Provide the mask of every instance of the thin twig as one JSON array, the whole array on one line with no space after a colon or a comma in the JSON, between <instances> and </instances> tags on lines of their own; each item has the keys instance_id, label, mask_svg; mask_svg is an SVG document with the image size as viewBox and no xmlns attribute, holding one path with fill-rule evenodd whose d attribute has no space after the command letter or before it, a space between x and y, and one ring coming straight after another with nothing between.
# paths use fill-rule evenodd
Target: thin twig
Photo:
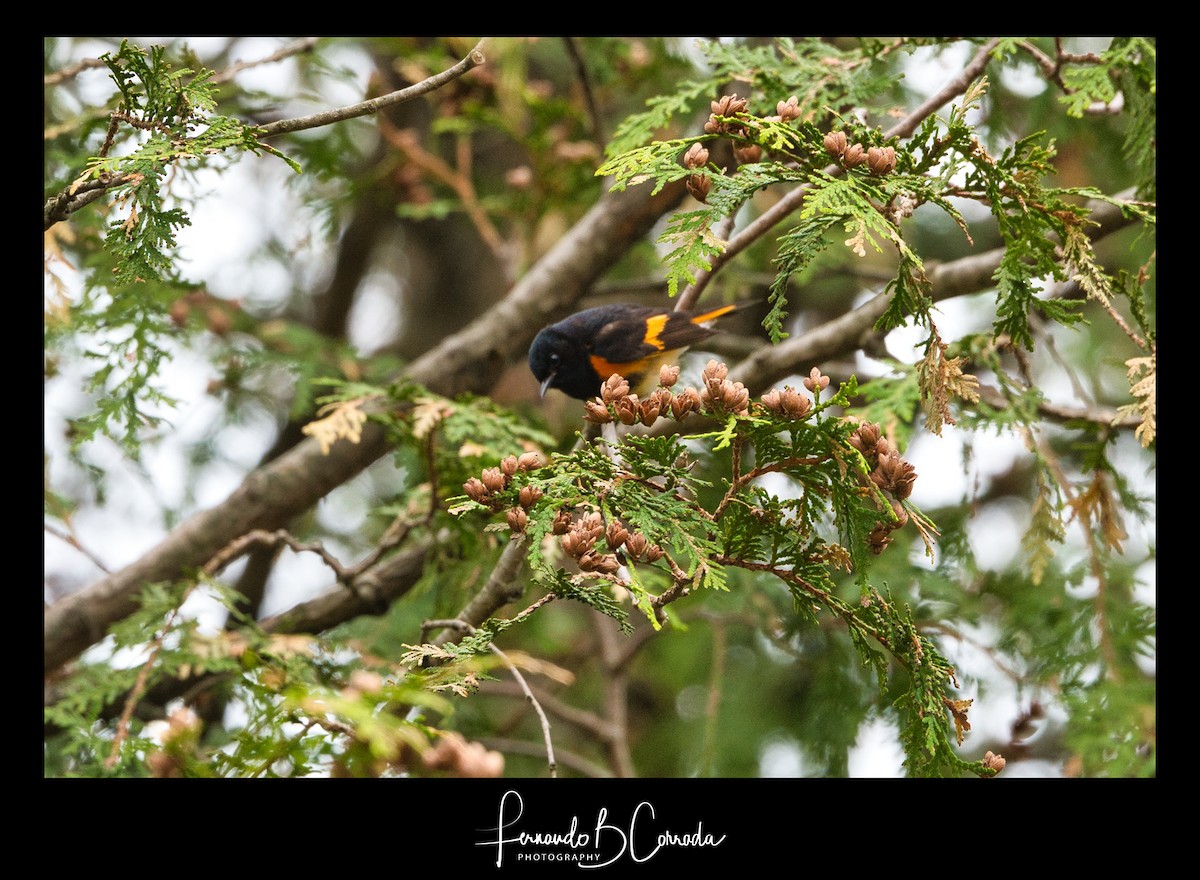
<instances>
[{"instance_id":1,"label":"thin twig","mask_svg":"<svg viewBox=\"0 0 1200 880\"><path fill-rule=\"evenodd\" d=\"M348 570L331 554L326 550L320 541L302 542L283 529L270 532L260 529L255 529L234 540L212 557L204 567L204 573L212 576L252 548L260 545L272 547L282 544L286 545L296 552L315 552L332 569L339 581L345 581L349 575Z\"/></svg>"},{"instance_id":2,"label":"thin twig","mask_svg":"<svg viewBox=\"0 0 1200 880\"><path fill-rule=\"evenodd\" d=\"M486 60L482 51L485 41L481 40L461 61L449 68L418 83L382 96L348 106L324 111L307 116L273 122L259 128L259 137L264 138L319 127L346 120L377 113L384 108L409 101L433 91L462 76Z\"/></svg>"},{"instance_id":3,"label":"thin twig","mask_svg":"<svg viewBox=\"0 0 1200 880\"><path fill-rule=\"evenodd\" d=\"M489 647L508 667L524 693L526 698L533 707L539 718L545 743L550 778L555 778L557 774L557 765L554 753L549 721L541 705L534 695L527 682L516 666L495 644L491 643Z\"/></svg>"},{"instance_id":4,"label":"thin twig","mask_svg":"<svg viewBox=\"0 0 1200 880\"><path fill-rule=\"evenodd\" d=\"M608 742L620 734L609 721L593 712L573 706L539 689L537 696L543 707L548 714L579 729L603 742ZM496 681L481 688L481 694L501 696L516 696L521 690L508 682Z\"/></svg>"},{"instance_id":5,"label":"thin twig","mask_svg":"<svg viewBox=\"0 0 1200 880\"><path fill-rule=\"evenodd\" d=\"M663 551L663 558L670 568L672 579L672 585L657 596L651 597L651 605L660 624L665 624L667 620L663 607L690 594L689 587L693 580L687 574L674 560L670 554ZM684 537L690 537L685 532Z\"/></svg>"},{"instance_id":6,"label":"thin twig","mask_svg":"<svg viewBox=\"0 0 1200 880\"><path fill-rule=\"evenodd\" d=\"M596 144L603 147L605 140L600 123L600 117L587 68L578 45L577 38L566 36L563 40L568 56L572 63L583 94L588 117L591 136Z\"/></svg>"},{"instance_id":7,"label":"thin twig","mask_svg":"<svg viewBox=\"0 0 1200 880\"><path fill-rule=\"evenodd\" d=\"M646 643L657 635L657 630L648 625L635 627L634 632L621 643L619 655L612 659L608 672L614 674L623 671Z\"/></svg>"},{"instance_id":8,"label":"thin twig","mask_svg":"<svg viewBox=\"0 0 1200 880\"><path fill-rule=\"evenodd\" d=\"M115 766L119 758L120 748L129 735L129 726L134 710L146 690L150 671L162 650L166 636L170 632L182 604L182 600L171 611L152 643L152 648L148 657L139 670L134 686L126 698L122 712L118 721L110 753L105 761L105 767L109 769ZM184 598L192 592L194 586L186 591Z\"/></svg>"},{"instance_id":9,"label":"thin twig","mask_svg":"<svg viewBox=\"0 0 1200 880\"><path fill-rule=\"evenodd\" d=\"M82 544L74 534L62 531L48 523L44 523L44 530L58 538L73 547L89 559L93 564L106 573L111 573L110 570L99 557L82 545Z\"/></svg>"},{"instance_id":10,"label":"thin twig","mask_svg":"<svg viewBox=\"0 0 1200 880\"><path fill-rule=\"evenodd\" d=\"M425 150L411 130L398 130L381 117L380 130L385 139L394 147L401 151L410 162L450 187L461 200L463 208L486 245L503 265L507 265L505 241L480 202L469 174L453 168L441 158Z\"/></svg>"},{"instance_id":11,"label":"thin twig","mask_svg":"<svg viewBox=\"0 0 1200 880\"><path fill-rule=\"evenodd\" d=\"M557 778L557 769L549 721L541 705L533 693L524 677L510 658L492 642L489 642L488 648L500 658L509 670L539 717L545 743L550 778ZM460 619L449 619L447 620L427 621L422 628L440 627L461 629L473 635L476 631L475 627Z\"/></svg>"},{"instance_id":12,"label":"thin twig","mask_svg":"<svg viewBox=\"0 0 1200 880\"><path fill-rule=\"evenodd\" d=\"M828 460L829 456L794 456L759 466L744 474L735 477L725 495L712 514L712 520L718 520L740 490L755 479L766 474L784 471L793 467L818 465L823 461Z\"/></svg>"},{"instance_id":13,"label":"thin twig","mask_svg":"<svg viewBox=\"0 0 1200 880\"><path fill-rule=\"evenodd\" d=\"M616 621L593 608L594 631L598 642L601 666L606 674L603 679L605 713L613 730L613 736L607 743L609 758L617 776L623 778L633 778L636 773L629 744L628 727L628 681L622 666L625 657L621 641L617 636Z\"/></svg>"},{"instance_id":14,"label":"thin twig","mask_svg":"<svg viewBox=\"0 0 1200 880\"><path fill-rule=\"evenodd\" d=\"M561 765L587 777L598 778L610 778L614 775L610 770L573 752L560 749L557 755L558 761ZM506 753L540 756L543 747L535 743L503 737L480 737L476 740L488 749Z\"/></svg>"},{"instance_id":15,"label":"thin twig","mask_svg":"<svg viewBox=\"0 0 1200 880\"><path fill-rule=\"evenodd\" d=\"M774 565L721 554L714 557L714 561L724 565L739 567L752 571L767 572L788 583L796 585L822 603L831 611L850 625L869 635L891 651L892 647L886 635L870 624L855 615L852 610L836 596L812 584L792 570Z\"/></svg>"},{"instance_id":16,"label":"thin twig","mask_svg":"<svg viewBox=\"0 0 1200 880\"><path fill-rule=\"evenodd\" d=\"M1043 434L1026 428L1025 433L1029 443L1035 444L1039 454L1043 458L1067 500L1068 505L1079 522L1088 551L1089 568L1096 583L1096 594L1093 600L1100 651L1106 662L1105 675L1110 681L1120 681L1122 675L1118 663L1118 654L1108 614L1108 592L1111 585L1102 561L1101 534L1103 527L1094 525L1092 516L1093 508L1086 498L1082 498L1066 473L1059 457ZM1103 472L1097 471L1096 479Z\"/></svg>"},{"instance_id":17,"label":"thin twig","mask_svg":"<svg viewBox=\"0 0 1200 880\"><path fill-rule=\"evenodd\" d=\"M756 241L800 206L809 191L807 186L801 185L791 191L747 225L742 231L728 240L724 251L712 260L711 268L699 274L696 280L680 294L680 308L690 308L719 270L735 256ZM956 96L964 92L983 71L998 40L993 39L983 46L957 76L884 134L884 140L911 135L922 121ZM845 172L839 165L831 165L825 172L832 175Z\"/></svg>"},{"instance_id":18,"label":"thin twig","mask_svg":"<svg viewBox=\"0 0 1200 880\"><path fill-rule=\"evenodd\" d=\"M256 129L260 139L313 128L376 113L385 108L411 100L435 90L456 79L485 61L482 49L485 41L480 41L463 60L444 71L416 84L367 101L306 116L269 123ZM46 201L44 208L44 230L66 218L72 213L100 198L106 191L129 181L129 175L114 175L93 183L96 188L80 195L81 187L67 189Z\"/></svg>"},{"instance_id":19,"label":"thin twig","mask_svg":"<svg viewBox=\"0 0 1200 880\"><path fill-rule=\"evenodd\" d=\"M87 58L44 76L44 86L57 85L76 76L83 71L105 67L105 62L98 58Z\"/></svg>"},{"instance_id":20,"label":"thin twig","mask_svg":"<svg viewBox=\"0 0 1200 880\"><path fill-rule=\"evenodd\" d=\"M728 642L725 624L720 618L713 618L711 622L713 639L711 663L705 712L705 724L701 752L701 776L710 776L713 771L714 760L717 750L716 746L718 719Z\"/></svg>"},{"instance_id":21,"label":"thin twig","mask_svg":"<svg viewBox=\"0 0 1200 880\"><path fill-rule=\"evenodd\" d=\"M238 61L213 76L209 82L222 83L230 80L240 72L254 67L277 62L297 54L312 51L318 41L317 37L308 37L295 40L287 44L275 52L258 60L246 62Z\"/></svg>"},{"instance_id":22,"label":"thin twig","mask_svg":"<svg viewBox=\"0 0 1200 880\"><path fill-rule=\"evenodd\" d=\"M959 628L943 621L927 621L918 625L921 631L938 633L971 646L984 653L997 669L1015 683L1019 685L1024 681L1023 675L1009 665L1001 661L997 655L998 651L994 645L988 644L979 639L969 635Z\"/></svg>"},{"instance_id":23,"label":"thin twig","mask_svg":"<svg viewBox=\"0 0 1200 880\"><path fill-rule=\"evenodd\" d=\"M523 620L529 616L541 607L557 599L557 594L553 593L548 593L527 607L512 618L512 622L515 623Z\"/></svg>"},{"instance_id":24,"label":"thin twig","mask_svg":"<svg viewBox=\"0 0 1200 880\"><path fill-rule=\"evenodd\" d=\"M407 538L415 523L407 517L405 513L400 513L388 527L374 549L358 563L347 568L345 572L346 578L351 579L356 578L376 564L387 552L403 543ZM427 526L430 522L427 518L426 522Z\"/></svg>"},{"instance_id":25,"label":"thin twig","mask_svg":"<svg viewBox=\"0 0 1200 880\"><path fill-rule=\"evenodd\" d=\"M1054 422L1087 422L1100 426L1127 429L1136 428L1141 420L1135 415L1119 417L1115 410L1102 406L1073 407L1042 401L1037 406L1039 414ZM1001 391L991 386L980 386L979 391L982 402L995 409L1007 409L1010 404Z\"/></svg>"},{"instance_id":26,"label":"thin twig","mask_svg":"<svg viewBox=\"0 0 1200 880\"><path fill-rule=\"evenodd\" d=\"M1062 79L1060 64L1048 56L1032 43L1028 41L1019 41L1018 46L1031 56L1037 65L1041 67L1043 75L1052 81L1064 91L1068 91Z\"/></svg>"}]
</instances>

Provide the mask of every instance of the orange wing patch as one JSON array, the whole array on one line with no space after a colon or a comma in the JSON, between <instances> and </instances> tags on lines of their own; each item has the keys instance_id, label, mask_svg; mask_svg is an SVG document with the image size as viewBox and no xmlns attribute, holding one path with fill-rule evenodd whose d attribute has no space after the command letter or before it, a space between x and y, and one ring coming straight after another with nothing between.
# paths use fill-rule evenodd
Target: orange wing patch
<instances>
[{"instance_id":1,"label":"orange wing patch","mask_svg":"<svg viewBox=\"0 0 1200 880\"><path fill-rule=\"evenodd\" d=\"M669 312L664 314L652 316L646 319L646 329L644 341L661 352L665 347L665 343L661 340L660 335L666 326L670 316Z\"/></svg>"}]
</instances>

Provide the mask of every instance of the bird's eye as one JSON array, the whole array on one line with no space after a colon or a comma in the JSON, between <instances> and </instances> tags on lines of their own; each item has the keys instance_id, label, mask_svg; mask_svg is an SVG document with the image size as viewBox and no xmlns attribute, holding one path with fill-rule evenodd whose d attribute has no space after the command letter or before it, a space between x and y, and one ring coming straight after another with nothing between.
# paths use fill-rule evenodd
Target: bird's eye
<instances>
[{"instance_id":1,"label":"bird's eye","mask_svg":"<svg viewBox=\"0 0 1200 880\"><path fill-rule=\"evenodd\" d=\"M556 365L560 362L561 358L558 353L551 353L549 360L550 360L551 364Z\"/></svg>"}]
</instances>

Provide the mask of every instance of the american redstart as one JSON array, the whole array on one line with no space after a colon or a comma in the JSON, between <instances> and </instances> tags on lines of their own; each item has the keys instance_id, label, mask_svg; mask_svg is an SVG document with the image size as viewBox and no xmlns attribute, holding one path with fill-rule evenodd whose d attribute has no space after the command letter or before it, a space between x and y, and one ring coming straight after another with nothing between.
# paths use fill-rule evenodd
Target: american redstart
<instances>
[{"instance_id":1,"label":"american redstart","mask_svg":"<svg viewBox=\"0 0 1200 880\"><path fill-rule=\"evenodd\" d=\"M530 347L529 364L544 396L548 388L557 388L575 399L586 400L596 397L602 384L613 374L619 374L628 381L634 390L643 393L652 388L661 365L671 362L689 346L713 335L716 331L704 325L736 309L737 305L727 305L701 313L696 313L629 304L614 304L584 310L540 331Z\"/></svg>"}]
</instances>

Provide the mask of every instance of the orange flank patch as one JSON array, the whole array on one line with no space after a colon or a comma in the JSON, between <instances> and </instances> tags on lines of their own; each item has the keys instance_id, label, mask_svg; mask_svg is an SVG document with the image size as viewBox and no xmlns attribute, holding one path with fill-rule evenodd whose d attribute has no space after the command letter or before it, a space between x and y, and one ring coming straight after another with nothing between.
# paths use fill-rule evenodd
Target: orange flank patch
<instances>
[{"instance_id":1,"label":"orange flank patch","mask_svg":"<svg viewBox=\"0 0 1200 880\"><path fill-rule=\"evenodd\" d=\"M595 354L589 356L591 364L602 381L607 380L612 374L618 374L630 381L631 385L635 385L638 379L651 370L657 370L661 365L669 361L681 351L677 349L668 351L660 351L635 361L623 363L613 363Z\"/></svg>"}]
</instances>

